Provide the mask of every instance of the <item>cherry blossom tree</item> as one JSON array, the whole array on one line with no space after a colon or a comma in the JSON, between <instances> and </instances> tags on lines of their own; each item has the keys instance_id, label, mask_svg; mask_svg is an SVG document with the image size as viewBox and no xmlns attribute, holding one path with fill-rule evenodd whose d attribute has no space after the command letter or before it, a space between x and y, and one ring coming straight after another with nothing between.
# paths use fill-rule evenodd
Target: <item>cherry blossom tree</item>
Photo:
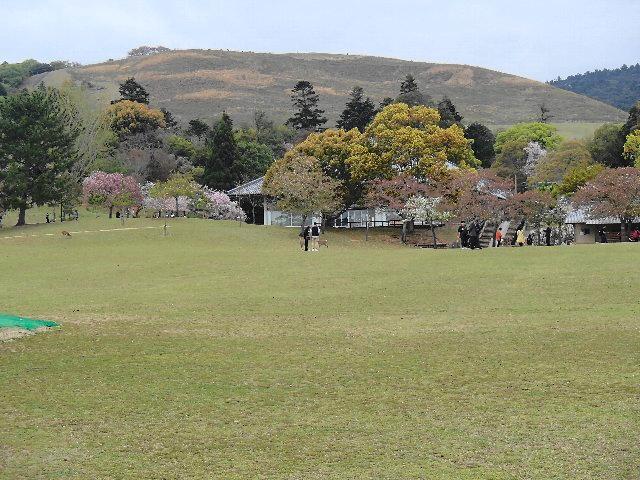
<instances>
[{"instance_id":1,"label":"cherry blossom tree","mask_svg":"<svg viewBox=\"0 0 640 480\"><path fill-rule=\"evenodd\" d=\"M442 197L432 197L421 195L416 195L409 198L402 210L405 217L429 223L433 242L433 247L436 248L437 244L437 240L435 232L435 223L443 222L448 220L452 217L452 213L443 209Z\"/></svg>"},{"instance_id":2,"label":"cherry blossom tree","mask_svg":"<svg viewBox=\"0 0 640 480\"><path fill-rule=\"evenodd\" d=\"M409 211L405 209L409 200L415 197L434 198L438 196L436 190L432 185L419 181L412 175L408 173L401 173L391 178L375 180L369 183L368 190L365 198L365 202L368 206L379 207L383 207L395 211L398 215L404 219L402 228L401 243L406 243L407 234L411 233L413 229L413 224L415 217L411 215Z\"/></svg>"},{"instance_id":3,"label":"cherry blossom tree","mask_svg":"<svg viewBox=\"0 0 640 480\"><path fill-rule=\"evenodd\" d=\"M485 169L477 171L463 172L453 177L450 183L446 186L445 197L448 209L456 218L463 220L478 219L494 223L493 239L501 221L506 218L511 194L511 182L499 176L492 170Z\"/></svg>"},{"instance_id":4,"label":"cherry blossom tree","mask_svg":"<svg viewBox=\"0 0 640 480\"><path fill-rule=\"evenodd\" d=\"M572 198L574 205L587 211L593 217L614 217L620 220L621 227L621 241L626 241L628 237L627 232L627 226L636 217L640 216L640 170L633 167L605 169L593 179L580 188Z\"/></svg>"},{"instance_id":5,"label":"cherry blossom tree","mask_svg":"<svg viewBox=\"0 0 640 480\"><path fill-rule=\"evenodd\" d=\"M123 209L129 207L141 206L144 200L140 186L133 177L124 175L120 173L109 173L98 171L83 180L83 203L87 206L91 205L103 207L109 209L109 218L112 218L114 207L120 207Z\"/></svg>"}]
</instances>

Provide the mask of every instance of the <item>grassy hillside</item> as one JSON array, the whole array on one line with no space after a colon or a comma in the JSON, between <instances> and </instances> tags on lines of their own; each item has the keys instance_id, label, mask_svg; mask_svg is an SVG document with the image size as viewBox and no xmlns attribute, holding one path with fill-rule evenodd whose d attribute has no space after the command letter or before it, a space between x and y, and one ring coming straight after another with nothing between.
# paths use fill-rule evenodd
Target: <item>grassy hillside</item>
<instances>
[{"instance_id":1,"label":"grassy hillside","mask_svg":"<svg viewBox=\"0 0 640 480\"><path fill-rule=\"evenodd\" d=\"M120 226L119 221L85 215L67 229L87 231L66 239L58 235L60 224L1 230L1 236L27 236L0 240L2 310L60 322L62 329L0 344L0 479L62 478L69 479L199 478L344 479L635 479L639 457L638 388L639 304L634 294L640 287L637 271L640 249L634 244L509 249L430 251L410 249L330 233L331 247L315 254L299 252L296 231L190 219L173 220L168 238L156 229L99 232ZM158 220L127 220L126 227L160 226Z\"/></svg>"},{"instance_id":2,"label":"grassy hillside","mask_svg":"<svg viewBox=\"0 0 640 480\"><path fill-rule=\"evenodd\" d=\"M549 106L556 122L590 122L623 121L626 115L615 108L597 101L538 82L473 66L435 64L365 56L314 54L274 54L212 50L185 50L120 60L68 70L65 74L42 75L28 80L33 84L43 80L54 84L69 78L89 86L100 97L117 98L117 84L132 75L149 89L153 105L169 108L183 122L196 117L211 119L225 109L237 122L250 121L254 109L266 110L276 121L283 121L291 115L290 91L297 80L306 79L314 84L332 125L343 108L348 91L355 85L360 85L377 103L385 97L397 95L401 79L410 72L415 76L422 90L437 100L446 95L452 99L467 121L481 121L488 124L511 124L536 118L538 105L543 102Z\"/></svg>"}]
</instances>

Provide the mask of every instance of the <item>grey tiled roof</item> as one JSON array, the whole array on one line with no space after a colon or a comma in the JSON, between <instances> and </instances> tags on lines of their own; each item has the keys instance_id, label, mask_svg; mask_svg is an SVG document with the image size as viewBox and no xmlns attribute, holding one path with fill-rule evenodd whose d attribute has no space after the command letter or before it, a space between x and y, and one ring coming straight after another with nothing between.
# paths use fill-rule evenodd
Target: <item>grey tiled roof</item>
<instances>
[{"instance_id":1,"label":"grey tiled roof","mask_svg":"<svg viewBox=\"0 0 640 480\"><path fill-rule=\"evenodd\" d=\"M585 210L577 209L570 212L565 218L565 223L570 224L576 224L581 223L591 225L597 225L616 224L620 223L620 219L616 217L593 218L589 216ZM638 218L633 219L633 223L640 223L640 219Z\"/></svg>"},{"instance_id":2,"label":"grey tiled roof","mask_svg":"<svg viewBox=\"0 0 640 480\"><path fill-rule=\"evenodd\" d=\"M229 195L258 195L262 194L262 188L264 181L264 176L240 185L226 192Z\"/></svg>"}]
</instances>

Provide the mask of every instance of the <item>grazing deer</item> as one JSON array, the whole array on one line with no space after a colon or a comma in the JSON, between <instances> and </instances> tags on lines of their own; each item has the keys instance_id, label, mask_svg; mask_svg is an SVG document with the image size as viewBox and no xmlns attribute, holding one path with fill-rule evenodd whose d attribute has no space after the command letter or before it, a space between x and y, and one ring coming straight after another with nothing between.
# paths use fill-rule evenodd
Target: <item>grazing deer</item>
<instances>
[{"instance_id":1,"label":"grazing deer","mask_svg":"<svg viewBox=\"0 0 640 480\"><path fill-rule=\"evenodd\" d=\"M65 230L64 230L60 233L64 236L71 237L71 233Z\"/></svg>"}]
</instances>

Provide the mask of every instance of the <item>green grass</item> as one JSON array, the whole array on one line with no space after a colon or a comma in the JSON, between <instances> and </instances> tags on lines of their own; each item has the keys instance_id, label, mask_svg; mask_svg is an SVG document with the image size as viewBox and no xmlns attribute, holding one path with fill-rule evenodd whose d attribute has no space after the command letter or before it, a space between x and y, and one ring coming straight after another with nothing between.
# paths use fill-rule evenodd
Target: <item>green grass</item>
<instances>
[{"instance_id":1,"label":"green grass","mask_svg":"<svg viewBox=\"0 0 640 480\"><path fill-rule=\"evenodd\" d=\"M552 122L553 125L557 127L559 133L564 139L587 140L593 136L593 133L605 122L564 122L556 123ZM492 125L491 127L494 132L506 129L513 125Z\"/></svg>"},{"instance_id":2,"label":"green grass","mask_svg":"<svg viewBox=\"0 0 640 480\"><path fill-rule=\"evenodd\" d=\"M331 247L314 254L299 252L295 230L181 219L173 221L167 238L157 229L74 234L71 239L58 236L60 224L0 230L1 310L60 322L62 329L0 344L0 478L129 479L147 478L418 479L637 479L640 435L638 377L640 248L630 244L467 251L433 251L405 248L376 241L365 244L359 234L328 233ZM65 224L66 230L118 228L121 223L84 214L78 224ZM125 227L161 226L157 220L127 220ZM2 239L26 231L31 235L57 235Z\"/></svg>"}]
</instances>

